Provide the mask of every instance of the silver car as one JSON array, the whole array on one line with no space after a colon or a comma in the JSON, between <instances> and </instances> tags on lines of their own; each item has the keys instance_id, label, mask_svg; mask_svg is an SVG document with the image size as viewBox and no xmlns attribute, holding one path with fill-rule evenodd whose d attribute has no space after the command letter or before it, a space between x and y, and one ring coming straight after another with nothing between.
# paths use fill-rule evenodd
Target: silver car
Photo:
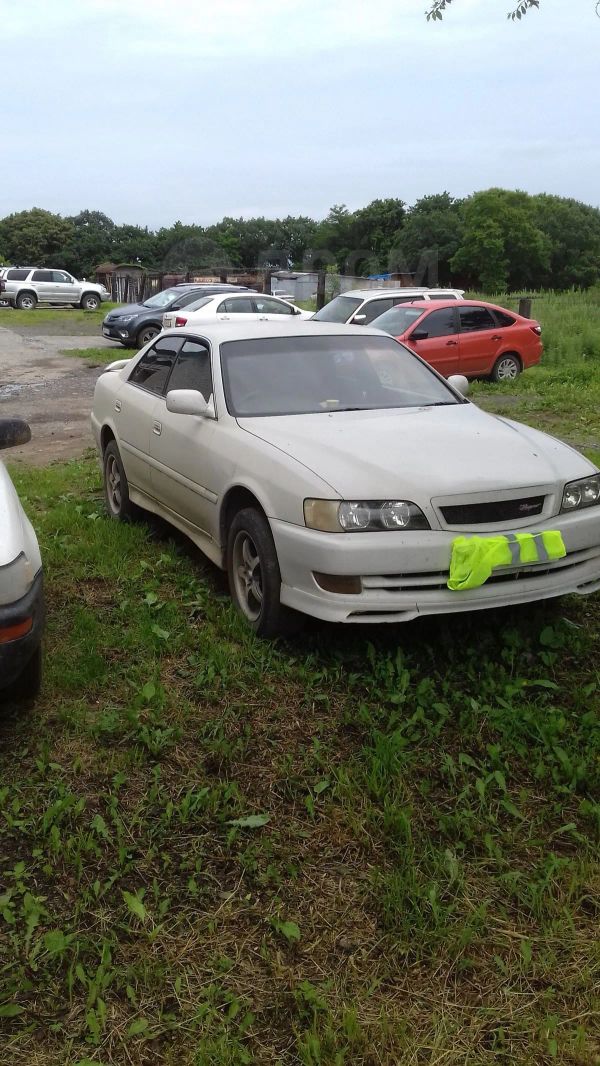
<instances>
[{"instance_id":1,"label":"silver car","mask_svg":"<svg viewBox=\"0 0 600 1066\"><path fill-rule=\"evenodd\" d=\"M0 297L4 301L21 310L33 310L37 304L54 305L70 305L87 310L96 310L102 302L110 300L110 294L104 286L84 280L79 281L65 271L51 268L9 267L2 270L2 278L5 283L5 288Z\"/></svg>"}]
</instances>

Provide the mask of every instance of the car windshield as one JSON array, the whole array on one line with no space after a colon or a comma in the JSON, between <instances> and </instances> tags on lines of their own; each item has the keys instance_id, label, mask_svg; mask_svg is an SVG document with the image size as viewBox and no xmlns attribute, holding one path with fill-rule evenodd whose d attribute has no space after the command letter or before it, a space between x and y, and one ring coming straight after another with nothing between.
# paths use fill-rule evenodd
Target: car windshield
<instances>
[{"instance_id":1,"label":"car windshield","mask_svg":"<svg viewBox=\"0 0 600 1066\"><path fill-rule=\"evenodd\" d=\"M230 413L239 417L267 416L429 406L463 403L439 377L404 346L386 338L373 336L361 337L341 336L281 337L224 342L221 346L221 365L227 406Z\"/></svg>"},{"instance_id":2,"label":"car windshield","mask_svg":"<svg viewBox=\"0 0 600 1066\"><path fill-rule=\"evenodd\" d=\"M339 295L327 304L313 316L313 320L337 323L346 323L363 301L359 298Z\"/></svg>"},{"instance_id":3,"label":"car windshield","mask_svg":"<svg viewBox=\"0 0 600 1066\"><path fill-rule=\"evenodd\" d=\"M185 305L185 312L195 311L205 306L213 301L214 296L205 296Z\"/></svg>"},{"instance_id":4,"label":"car windshield","mask_svg":"<svg viewBox=\"0 0 600 1066\"><path fill-rule=\"evenodd\" d=\"M171 288L161 291L143 302L143 306L153 308L162 308L166 307L175 300L177 296L184 296L184 290L179 290L175 288Z\"/></svg>"},{"instance_id":5,"label":"car windshield","mask_svg":"<svg viewBox=\"0 0 600 1066\"><path fill-rule=\"evenodd\" d=\"M376 328L395 336L401 336L411 327L414 322L424 314L424 308L407 305L401 305L393 308L385 312L370 323L371 327Z\"/></svg>"}]
</instances>

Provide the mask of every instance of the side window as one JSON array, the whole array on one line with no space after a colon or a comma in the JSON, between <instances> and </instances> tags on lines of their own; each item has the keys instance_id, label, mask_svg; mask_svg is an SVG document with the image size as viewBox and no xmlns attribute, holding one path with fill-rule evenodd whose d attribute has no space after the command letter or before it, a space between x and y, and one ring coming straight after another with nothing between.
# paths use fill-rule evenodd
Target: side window
<instances>
[{"instance_id":1,"label":"side window","mask_svg":"<svg viewBox=\"0 0 600 1066\"><path fill-rule=\"evenodd\" d=\"M513 325L516 321L514 317L507 313L496 310L492 312L495 318L496 322L499 327L507 327Z\"/></svg>"},{"instance_id":2,"label":"side window","mask_svg":"<svg viewBox=\"0 0 600 1066\"><path fill-rule=\"evenodd\" d=\"M230 299L223 300L219 305L217 311L222 314L239 314L254 313L254 307L250 298Z\"/></svg>"},{"instance_id":3,"label":"side window","mask_svg":"<svg viewBox=\"0 0 600 1066\"><path fill-rule=\"evenodd\" d=\"M390 309L393 305L393 298L389 298L372 300L361 308L358 313L366 315L366 318L359 324L367 325L373 321L382 314Z\"/></svg>"},{"instance_id":4,"label":"side window","mask_svg":"<svg viewBox=\"0 0 600 1066\"><path fill-rule=\"evenodd\" d=\"M6 280L17 280L21 281L27 279L30 271L26 269L15 268L10 270L6 273Z\"/></svg>"},{"instance_id":5,"label":"side window","mask_svg":"<svg viewBox=\"0 0 600 1066\"><path fill-rule=\"evenodd\" d=\"M181 349L171 374L168 385L168 391L179 389L191 389L201 392L207 403L212 393L212 380L209 348L201 341L186 340Z\"/></svg>"},{"instance_id":6,"label":"side window","mask_svg":"<svg viewBox=\"0 0 600 1066\"><path fill-rule=\"evenodd\" d=\"M196 302L203 298L206 299L206 296L203 297L203 293L196 290L191 292L183 293L176 299L177 308L182 308L187 306L191 303Z\"/></svg>"},{"instance_id":7,"label":"side window","mask_svg":"<svg viewBox=\"0 0 600 1066\"><path fill-rule=\"evenodd\" d=\"M422 330L427 332L429 338L434 338L447 336L456 333L456 326L453 308L446 308L433 311L420 321L416 327L418 331Z\"/></svg>"},{"instance_id":8,"label":"side window","mask_svg":"<svg viewBox=\"0 0 600 1066\"><path fill-rule=\"evenodd\" d=\"M282 301L276 300L268 297L256 296L254 302L256 306L256 310L260 313L265 313L283 315L293 315L292 308Z\"/></svg>"},{"instance_id":9,"label":"side window","mask_svg":"<svg viewBox=\"0 0 600 1066\"><path fill-rule=\"evenodd\" d=\"M150 348L136 365L128 379L129 382L157 395L163 395L165 387L178 352L183 343L183 339L170 336L159 340Z\"/></svg>"},{"instance_id":10,"label":"side window","mask_svg":"<svg viewBox=\"0 0 600 1066\"><path fill-rule=\"evenodd\" d=\"M433 292L428 294L429 300L434 301L440 301L453 300L457 298L454 294L450 293L437 293Z\"/></svg>"},{"instance_id":11,"label":"side window","mask_svg":"<svg viewBox=\"0 0 600 1066\"><path fill-rule=\"evenodd\" d=\"M419 294L410 295L395 297L393 299L393 306L397 306L398 304L402 304L414 302L416 300L421 300L425 297Z\"/></svg>"},{"instance_id":12,"label":"side window","mask_svg":"<svg viewBox=\"0 0 600 1066\"><path fill-rule=\"evenodd\" d=\"M34 282L53 282L54 278L53 276L54 272L50 270L37 270L33 272L31 280Z\"/></svg>"},{"instance_id":13,"label":"side window","mask_svg":"<svg viewBox=\"0 0 600 1066\"><path fill-rule=\"evenodd\" d=\"M460 323L460 333L485 330L495 328L495 323L493 317L487 309L482 307L462 307L459 309Z\"/></svg>"},{"instance_id":14,"label":"side window","mask_svg":"<svg viewBox=\"0 0 600 1066\"><path fill-rule=\"evenodd\" d=\"M53 271L52 273L54 282L64 284L68 283L72 283L71 277L64 273L59 271Z\"/></svg>"}]
</instances>

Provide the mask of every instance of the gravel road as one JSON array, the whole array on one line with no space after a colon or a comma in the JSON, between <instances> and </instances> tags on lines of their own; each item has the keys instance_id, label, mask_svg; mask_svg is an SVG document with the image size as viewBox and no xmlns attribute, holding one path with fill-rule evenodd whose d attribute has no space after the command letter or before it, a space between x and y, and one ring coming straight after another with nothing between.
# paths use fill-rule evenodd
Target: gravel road
<instances>
[{"instance_id":1,"label":"gravel road","mask_svg":"<svg viewBox=\"0 0 600 1066\"><path fill-rule=\"evenodd\" d=\"M63 336L35 335L28 329L25 335L6 328L0 328L0 417L17 416L25 418L31 424L32 438L30 444L6 453L6 460L24 462L34 465L44 465L56 459L66 459L81 455L92 443L89 421L94 386L101 369L85 360L60 355L62 349L97 347L115 348L115 359L120 357L124 349L96 335Z\"/></svg>"}]
</instances>

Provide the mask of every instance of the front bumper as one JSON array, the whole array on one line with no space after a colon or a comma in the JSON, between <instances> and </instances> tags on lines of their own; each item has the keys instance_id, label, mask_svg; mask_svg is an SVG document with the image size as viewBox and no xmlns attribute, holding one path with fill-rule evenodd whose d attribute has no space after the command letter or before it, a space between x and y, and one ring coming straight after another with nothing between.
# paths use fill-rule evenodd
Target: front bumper
<instances>
[{"instance_id":1,"label":"front bumper","mask_svg":"<svg viewBox=\"0 0 600 1066\"><path fill-rule=\"evenodd\" d=\"M0 630L19 625L29 618L32 618L32 625L26 635L4 643L0 642L0 690L13 684L27 666L41 641L45 617L42 570L36 576L28 593L13 604L0 606Z\"/></svg>"},{"instance_id":2,"label":"front bumper","mask_svg":"<svg viewBox=\"0 0 600 1066\"><path fill-rule=\"evenodd\" d=\"M106 322L106 318L102 324L102 332L103 336L112 339L125 343L132 342L135 338L136 334L135 323L123 324L118 320Z\"/></svg>"},{"instance_id":3,"label":"front bumper","mask_svg":"<svg viewBox=\"0 0 600 1066\"><path fill-rule=\"evenodd\" d=\"M431 530L406 533L389 532L328 534L277 521L271 522L282 578L281 600L289 607L328 621L356 623L409 621L420 616L486 609L534 601L573 593L584 595L600 590L600 507L540 522L518 532L539 532L545 529L561 530L567 551L565 559L542 564L501 568L480 588L460 592L450 591L447 587L452 543L459 533ZM362 591L354 595L325 592L316 581L315 574L361 577Z\"/></svg>"},{"instance_id":4,"label":"front bumper","mask_svg":"<svg viewBox=\"0 0 600 1066\"><path fill-rule=\"evenodd\" d=\"M101 302L107 302L111 301L112 295L110 292L106 291L102 292L102 290L99 294L101 299Z\"/></svg>"}]
</instances>

